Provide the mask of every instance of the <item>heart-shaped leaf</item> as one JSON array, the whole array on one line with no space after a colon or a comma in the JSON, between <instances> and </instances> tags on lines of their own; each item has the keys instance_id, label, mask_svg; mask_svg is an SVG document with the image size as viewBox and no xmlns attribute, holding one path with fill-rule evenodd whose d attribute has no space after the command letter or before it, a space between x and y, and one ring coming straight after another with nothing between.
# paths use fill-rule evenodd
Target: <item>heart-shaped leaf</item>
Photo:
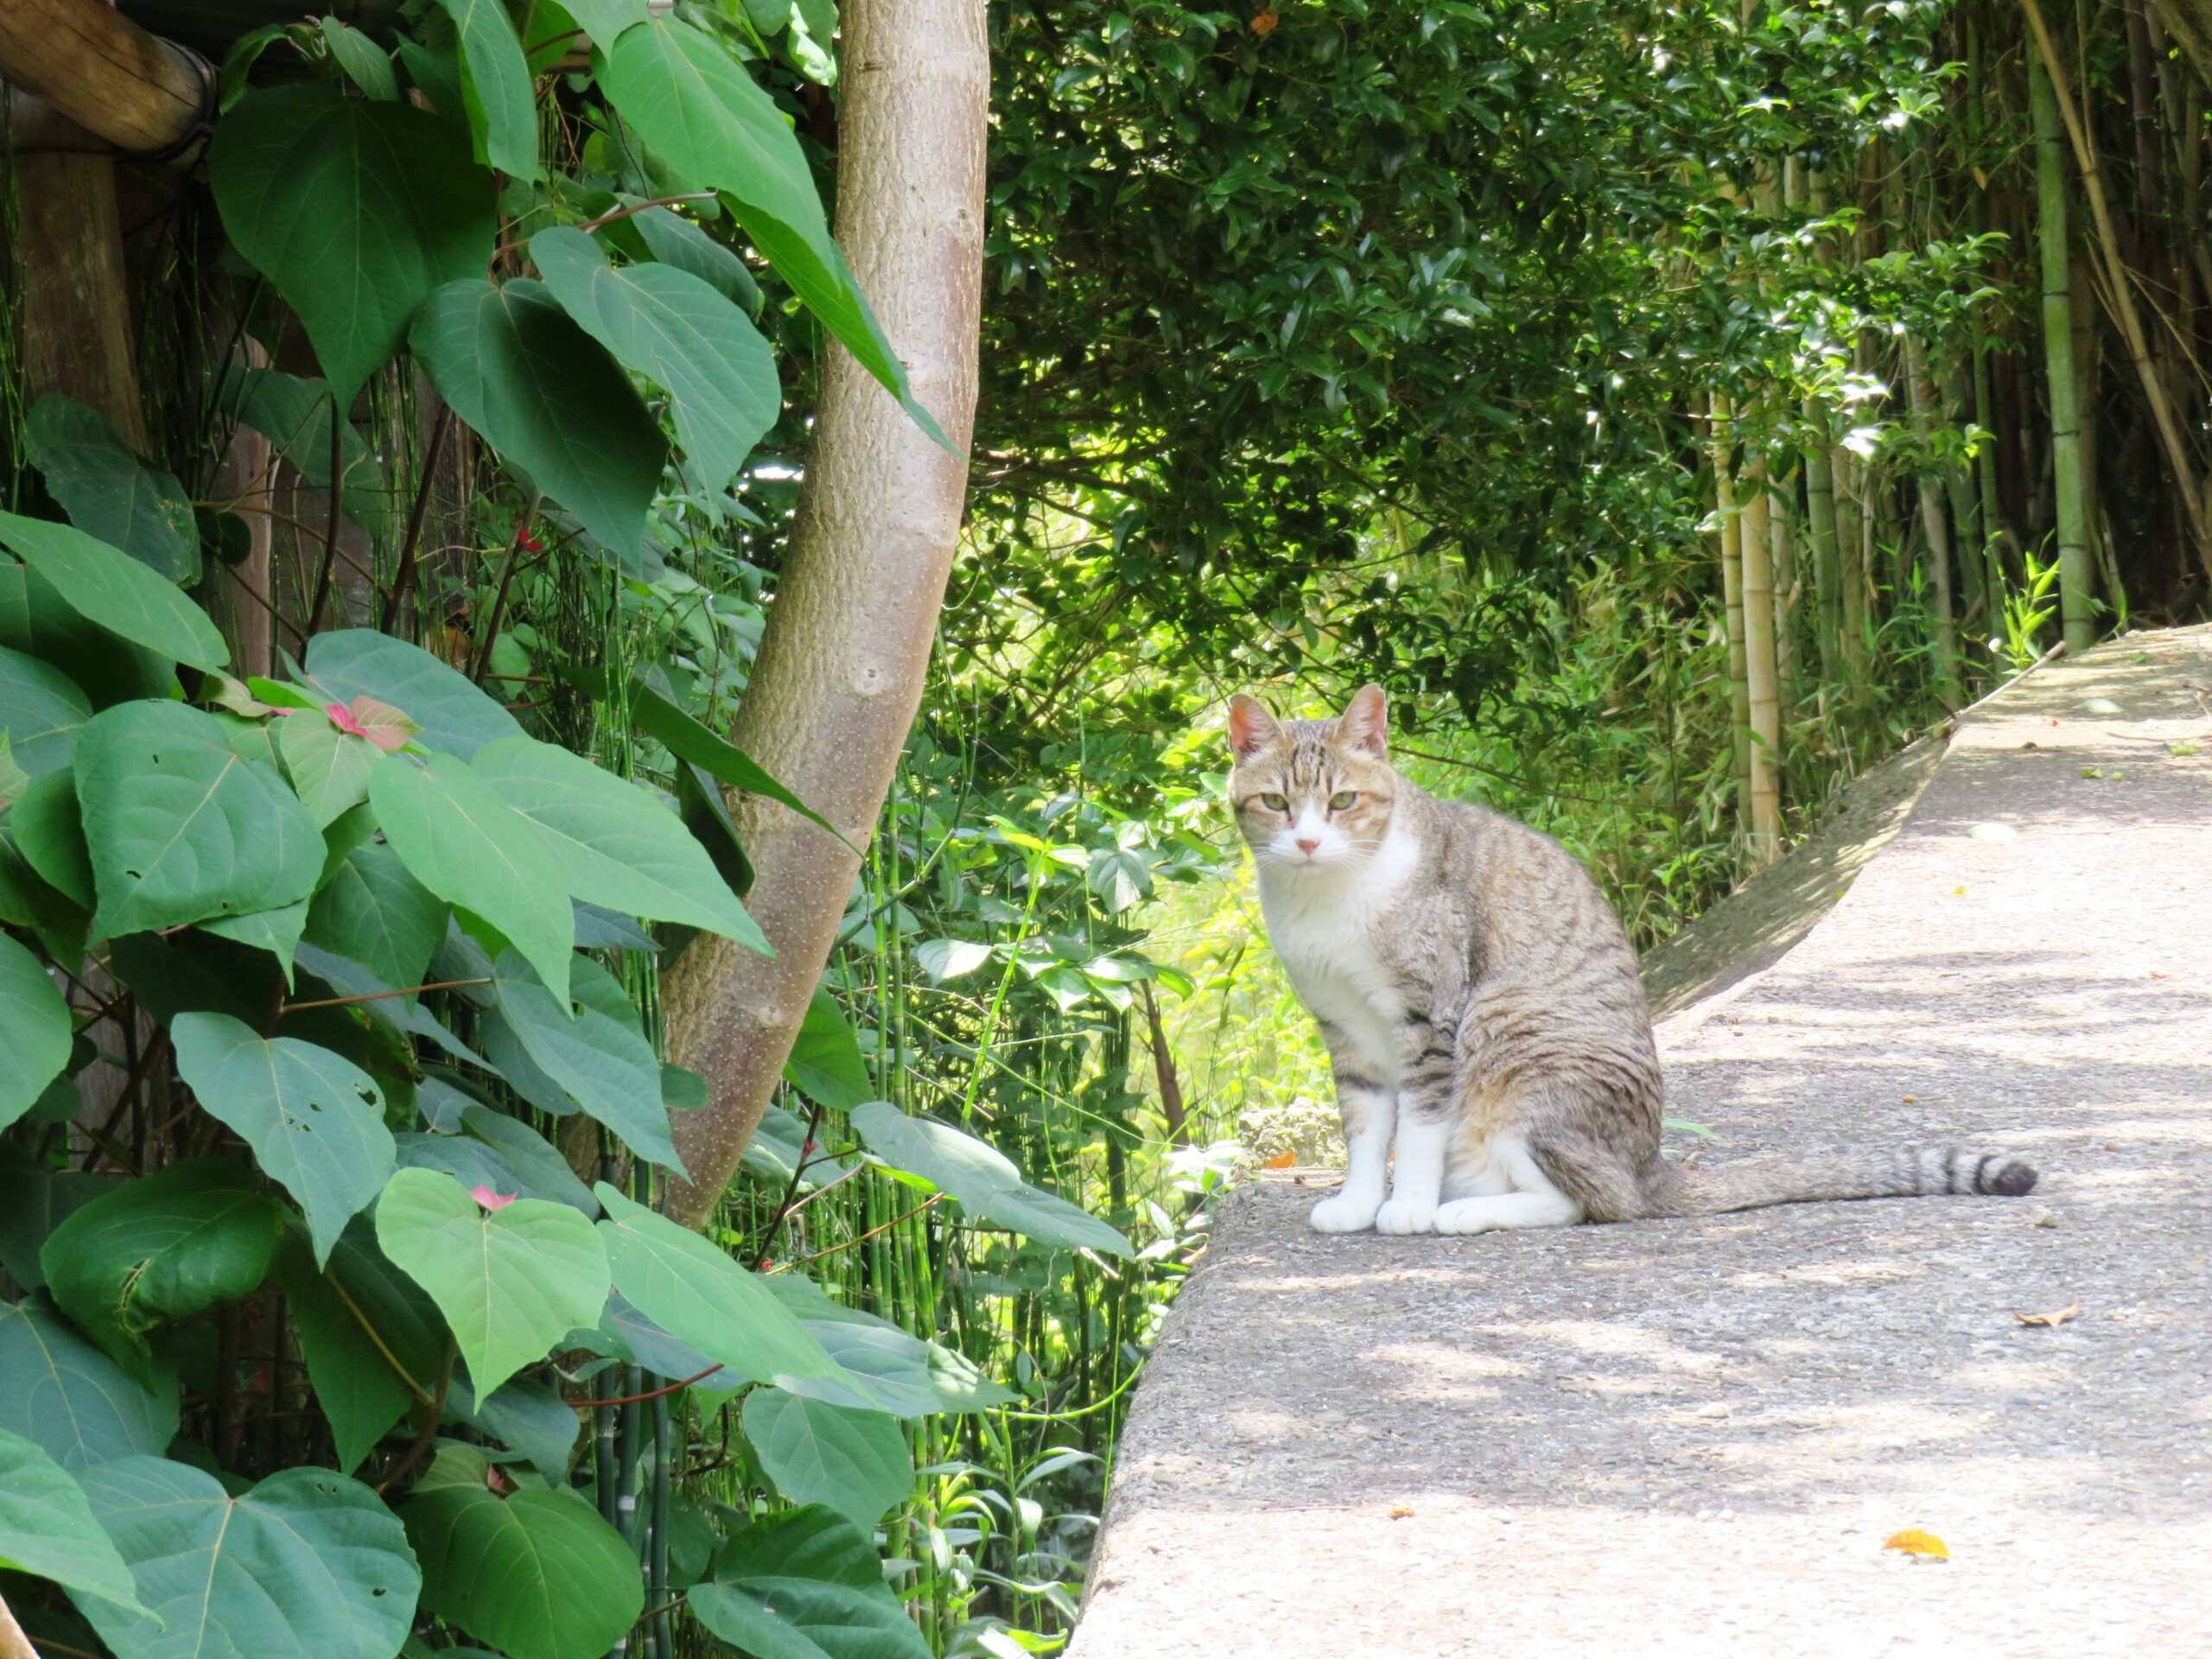
<instances>
[{"instance_id":1,"label":"heart-shaped leaf","mask_svg":"<svg viewBox=\"0 0 2212 1659\"><path fill-rule=\"evenodd\" d=\"M632 222L655 259L662 264L697 276L738 305L749 317L760 316L765 298L756 279L741 257L733 250L710 236L698 226L664 207L652 207L632 215Z\"/></svg>"},{"instance_id":2,"label":"heart-shaped leaf","mask_svg":"<svg viewBox=\"0 0 2212 1659\"><path fill-rule=\"evenodd\" d=\"M365 380L398 349L412 315L434 287L481 273L491 262L496 202L491 176L474 162L463 135L446 121L405 104L350 101L328 86L295 85L250 91L218 125L208 155L209 176L226 229L243 257L270 278L298 313L341 408L349 406Z\"/></svg>"},{"instance_id":3,"label":"heart-shaped leaf","mask_svg":"<svg viewBox=\"0 0 2212 1659\"><path fill-rule=\"evenodd\" d=\"M0 1429L0 1566L32 1573L142 1612L131 1573L94 1516L79 1484L32 1440Z\"/></svg>"},{"instance_id":4,"label":"heart-shaped leaf","mask_svg":"<svg viewBox=\"0 0 2212 1659\"><path fill-rule=\"evenodd\" d=\"M372 776L371 802L386 838L413 875L434 895L480 917L506 938L558 998L569 995L575 920L564 880L533 825L506 805L467 765L448 754L435 754L423 766L404 756L388 757Z\"/></svg>"},{"instance_id":5,"label":"heart-shaped leaf","mask_svg":"<svg viewBox=\"0 0 2212 1659\"><path fill-rule=\"evenodd\" d=\"M722 192L756 246L825 326L938 442L947 442L937 423L911 396L905 369L883 334L833 238L797 136L773 100L723 44L688 24L669 20L628 30L599 53L600 80L622 116L684 181Z\"/></svg>"},{"instance_id":6,"label":"heart-shaped leaf","mask_svg":"<svg viewBox=\"0 0 2212 1659\"><path fill-rule=\"evenodd\" d=\"M370 1489L323 1468L284 1469L234 1498L213 1476L178 1462L133 1457L98 1465L79 1476L97 1518L131 1569L150 1618L76 1592L71 1599L121 1659L391 1659L407 1637L422 1581L401 1523Z\"/></svg>"},{"instance_id":7,"label":"heart-shaped leaf","mask_svg":"<svg viewBox=\"0 0 2212 1659\"><path fill-rule=\"evenodd\" d=\"M48 489L78 529L127 553L172 582L188 584L199 579L200 563L197 525L190 500L174 474L150 467L130 451L99 411L59 393L48 392L34 405L25 428L33 461L45 479Z\"/></svg>"},{"instance_id":8,"label":"heart-shaped leaf","mask_svg":"<svg viewBox=\"0 0 2212 1659\"><path fill-rule=\"evenodd\" d=\"M763 1659L926 1659L931 1649L883 1580L881 1564L867 1535L823 1505L811 1505L755 1521L733 1536L714 1562L712 1581L694 1586L688 1598L690 1608L712 1633Z\"/></svg>"},{"instance_id":9,"label":"heart-shaped leaf","mask_svg":"<svg viewBox=\"0 0 2212 1659\"><path fill-rule=\"evenodd\" d=\"M181 704L133 702L109 709L87 724L80 735L76 766L77 788L99 899L94 928L111 937L273 909L303 901L311 895L320 877L325 849L318 823L270 766L238 754L220 719Z\"/></svg>"},{"instance_id":10,"label":"heart-shaped leaf","mask_svg":"<svg viewBox=\"0 0 2212 1659\"><path fill-rule=\"evenodd\" d=\"M636 1553L591 1505L569 1490L523 1490L503 1499L481 1486L455 1485L424 1493L404 1505L404 1520L424 1573L423 1604L429 1610L514 1659L596 1659L632 1626L643 1611L643 1587Z\"/></svg>"},{"instance_id":11,"label":"heart-shaped leaf","mask_svg":"<svg viewBox=\"0 0 2212 1659\"><path fill-rule=\"evenodd\" d=\"M250 1295L266 1278L285 1228L281 1207L256 1188L251 1170L226 1160L188 1159L124 1183L75 1211L51 1234L40 1255L50 1293L64 1312L120 1362L144 1379L153 1375L145 1334L163 1321L184 1319Z\"/></svg>"},{"instance_id":12,"label":"heart-shaped leaf","mask_svg":"<svg viewBox=\"0 0 2212 1659\"><path fill-rule=\"evenodd\" d=\"M571 318L629 368L649 378L669 391L679 442L696 474L696 481L710 493L721 492L781 413L783 396L773 356L766 340L738 306L700 277L669 264L647 264L613 268L590 234L565 226L540 232L531 240L531 254L547 285Z\"/></svg>"},{"instance_id":13,"label":"heart-shaped leaf","mask_svg":"<svg viewBox=\"0 0 2212 1659\"><path fill-rule=\"evenodd\" d=\"M709 929L768 954L767 940L681 820L645 790L564 749L524 736L487 746L471 765L504 801L539 829L574 897L617 912Z\"/></svg>"},{"instance_id":14,"label":"heart-shaped leaf","mask_svg":"<svg viewBox=\"0 0 2212 1659\"><path fill-rule=\"evenodd\" d=\"M501 0L437 0L454 21L459 41L462 91L478 159L519 180L539 177L537 118L532 79L519 38Z\"/></svg>"},{"instance_id":15,"label":"heart-shaped leaf","mask_svg":"<svg viewBox=\"0 0 2212 1659\"><path fill-rule=\"evenodd\" d=\"M516 277L499 286L478 279L451 283L431 294L415 319L410 336L416 353L450 406L504 457L523 467L543 493L573 513L596 539L618 556L634 556L643 541L645 515L668 456L661 430L620 365L568 315L540 283Z\"/></svg>"},{"instance_id":16,"label":"heart-shaped leaf","mask_svg":"<svg viewBox=\"0 0 2212 1659\"><path fill-rule=\"evenodd\" d=\"M765 1282L699 1235L632 1201L607 1182L594 1188L606 1213L598 1228L605 1237L615 1285L627 1300L657 1325L713 1362L761 1381L835 1377L839 1368L821 1344L772 1294Z\"/></svg>"},{"instance_id":17,"label":"heart-shaped leaf","mask_svg":"<svg viewBox=\"0 0 2212 1659\"><path fill-rule=\"evenodd\" d=\"M386 1256L429 1294L451 1328L478 1389L488 1394L524 1366L543 1357L569 1331L596 1323L610 1284L607 1251L592 1224L566 1205L525 1198L486 1213L452 1177L423 1169L404 1169L391 1178L376 1210L377 1238Z\"/></svg>"},{"instance_id":18,"label":"heart-shaped leaf","mask_svg":"<svg viewBox=\"0 0 2212 1659\"><path fill-rule=\"evenodd\" d=\"M503 952L495 968L493 986L499 1013L530 1060L585 1112L620 1135L635 1154L680 1171L667 1110L661 1095L659 1062L640 1029L637 1011L618 982L588 957L573 959L572 1004L557 999L513 952Z\"/></svg>"},{"instance_id":19,"label":"heart-shaped leaf","mask_svg":"<svg viewBox=\"0 0 2212 1659\"><path fill-rule=\"evenodd\" d=\"M175 1376L157 1370L151 1388L131 1376L71 1327L40 1295L11 1305L0 1304L0 1374L8 1382L0 1391L0 1427L35 1442L64 1468L73 1471L111 1459L161 1452L175 1435L179 1420L179 1395Z\"/></svg>"},{"instance_id":20,"label":"heart-shaped leaf","mask_svg":"<svg viewBox=\"0 0 2212 1659\"><path fill-rule=\"evenodd\" d=\"M375 1198L395 1168L394 1142L383 1120L383 1097L374 1081L349 1061L325 1048L292 1038L263 1039L242 1023L221 1014L188 1013L177 1015L170 1028L179 1072L192 1087L204 1109L238 1132L253 1149L264 1171L284 1186L305 1211L318 1264L324 1262L351 1218Z\"/></svg>"},{"instance_id":21,"label":"heart-shaped leaf","mask_svg":"<svg viewBox=\"0 0 2212 1659\"><path fill-rule=\"evenodd\" d=\"M826 987L816 987L785 1066L785 1077L810 1100L837 1111L851 1111L875 1092L855 1035L837 1001Z\"/></svg>"},{"instance_id":22,"label":"heart-shaped leaf","mask_svg":"<svg viewBox=\"0 0 2212 1659\"><path fill-rule=\"evenodd\" d=\"M178 662L213 672L228 663L228 649L207 614L174 583L124 552L75 528L0 512L0 544L20 558L71 608L89 622Z\"/></svg>"},{"instance_id":23,"label":"heart-shaped leaf","mask_svg":"<svg viewBox=\"0 0 2212 1659\"><path fill-rule=\"evenodd\" d=\"M742 1410L743 1427L765 1470L785 1497L794 1503L826 1504L868 1533L885 1512L906 1498L912 1483L912 1465L903 1433L893 1419L880 1413L849 1409L772 1389L756 1390L747 1396Z\"/></svg>"},{"instance_id":24,"label":"heart-shaped leaf","mask_svg":"<svg viewBox=\"0 0 2212 1659\"><path fill-rule=\"evenodd\" d=\"M29 950L5 934L0 934L0 1052L7 1056L5 1068L0 1070L0 1129L21 1117L67 1065L70 1056L73 1029L67 1003L52 977Z\"/></svg>"}]
</instances>

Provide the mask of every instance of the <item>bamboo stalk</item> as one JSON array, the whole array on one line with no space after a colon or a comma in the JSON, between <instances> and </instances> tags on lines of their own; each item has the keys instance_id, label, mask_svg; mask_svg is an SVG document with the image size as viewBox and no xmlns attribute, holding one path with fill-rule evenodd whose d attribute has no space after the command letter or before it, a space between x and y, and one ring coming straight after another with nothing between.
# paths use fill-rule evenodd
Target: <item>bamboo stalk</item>
<instances>
[{"instance_id":1,"label":"bamboo stalk","mask_svg":"<svg viewBox=\"0 0 2212 1659\"><path fill-rule=\"evenodd\" d=\"M92 135L128 153L156 154L175 150L210 124L215 112L215 73L204 60L183 47L159 39L99 0L0 0L0 79L37 97Z\"/></svg>"},{"instance_id":2,"label":"bamboo stalk","mask_svg":"<svg viewBox=\"0 0 2212 1659\"><path fill-rule=\"evenodd\" d=\"M1732 435L1731 400L1716 392L1711 399L1716 515L1719 524L1729 671L1729 691L1738 827L1748 835L1751 827L1751 742L1741 552L1743 538L1729 468Z\"/></svg>"},{"instance_id":3,"label":"bamboo stalk","mask_svg":"<svg viewBox=\"0 0 2212 1659\"><path fill-rule=\"evenodd\" d=\"M2053 475L2063 636L2069 653L2087 650L2094 639L2081 461L2081 430L2076 400L2066 202L2058 107L2046 66L2047 53L2028 54L2031 110L2037 137L2039 245L2042 273L2042 309L2051 435Z\"/></svg>"},{"instance_id":4,"label":"bamboo stalk","mask_svg":"<svg viewBox=\"0 0 2212 1659\"><path fill-rule=\"evenodd\" d=\"M1959 645L1952 584L1951 538L1939 480L1923 466L1915 480L1927 550L1931 604L1935 625L1936 690L1945 708L1955 710L1960 706ZM1933 438L1936 427L1933 390L1928 374L1923 346L1909 331L1904 336L1905 376L1911 416L1924 438Z\"/></svg>"},{"instance_id":5,"label":"bamboo stalk","mask_svg":"<svg viewBox=\"0 0 2212 1659\"><path fill-rule=\"evenodd\" d=\"M2209 518L2196 467L2152 357L2105 192L2097 157L2075 106L2056 48L2036 0L2022 0L2038 50L2030 57L2031 88L2037 134L2039 184L2047 199L2054 189L2063 210L2063 175L2056 129L2062 124L2074 153L2097 230L2098 251L2105 268L2108 308L2122 335L2188 515L2191 536L2208 576L2212 576L2212 518ZM2085 563L2081 574L2085 594L2088 575ZM2046 287L2049 283L2049 252L2046 247ZM2062 594L2068 580L2062 572Z\"/></svg>"},{"instance_id":6,"label":"bamboo stalk","mask_svg":"<svg viewBox=\"0 0 2212 1659\"><path fill-rule=\"evenodd\" d=\"M1752 868L1763 868L1778 855L1780 844L1780 733L1775 595L1771 569L1770 512L1764 457L1752 458L1740 483L1739 536L1741 627L1745 659L1744 682L1749 734L1748 772L1751 830L1750 854Z\"/></svg>"}]
</instances>

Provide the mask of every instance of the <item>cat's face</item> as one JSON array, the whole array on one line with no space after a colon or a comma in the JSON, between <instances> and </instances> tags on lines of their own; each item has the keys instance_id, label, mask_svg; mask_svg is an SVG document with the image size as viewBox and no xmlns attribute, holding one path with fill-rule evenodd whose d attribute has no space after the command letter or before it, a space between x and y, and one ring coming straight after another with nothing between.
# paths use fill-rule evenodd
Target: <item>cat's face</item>
<instances>
[{"instance_id":1,"label":"cat's face","mask_svg":"<svg viewBox=\"0 0 2212 1659\"><path fill-rule=\"evenodd\" d=\"M1376 852L1389 828L1399 781L1387 760L1387 712L1381 688L1370 684L1357 693L1338 720L1279 722L1255 700L1242 695L1232 700L1228 728L1234 760L1228 791L1242 832L1263 869L1305 873L1344 868L1363 862Z\"/></svg>"}]
</instances>

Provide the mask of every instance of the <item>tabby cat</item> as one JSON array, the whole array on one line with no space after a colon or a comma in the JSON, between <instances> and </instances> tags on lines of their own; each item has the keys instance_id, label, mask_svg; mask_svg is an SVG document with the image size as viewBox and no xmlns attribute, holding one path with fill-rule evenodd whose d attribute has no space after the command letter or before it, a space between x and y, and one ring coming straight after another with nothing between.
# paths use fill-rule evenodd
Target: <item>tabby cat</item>
<instances>
[{"instance_id":1,"label":"tabby cat","mask_svg":"<svg viewBox=\"0 0 2212 1659\"><path fill-rule=\"evenodd\" d=\"M1711 1170L1678 1168L1660 1155L1662 1078L1636 957L1618 918L1580 866L1551 839L1478 806L1435 799L1398 774L1388 761L1384 694L1367 685L1338 720L1279 722L1254 698L1239 695L1230 707L1230 799L1254 857L1268 932L1331 1054L1349 1158L1343 1187L1313 1206L1312 1226L1326 1232L1452 1233L1719 1212L1795 1202L1960 1193L2019 1195L2034 1187L2037 1171L2012 1155L1910 1146L1812 1157L1747 1159Z\"/></svg>"}]
</instances>

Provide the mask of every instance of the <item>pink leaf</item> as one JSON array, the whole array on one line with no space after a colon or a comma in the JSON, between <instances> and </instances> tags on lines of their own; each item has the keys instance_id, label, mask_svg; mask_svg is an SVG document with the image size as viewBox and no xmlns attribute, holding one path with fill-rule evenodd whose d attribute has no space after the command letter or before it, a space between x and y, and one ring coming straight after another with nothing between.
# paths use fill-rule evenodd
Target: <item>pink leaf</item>
<instances>
[{"instance_id":1,"label":"pink leaf","mask_svg":"<svg viewBox=\"0 0 2212 1659\"><path fill-rule=\"evenodd\" d=\"M337 728L345 733L365 738L370 734L345 704L334 703L327 706L325 712Z\"/></svg>"},{"instance_id":2,"label":"pink leaf","mask_svg":"<svg viewBox=\"0 0 2212 1659\"><path fill-rule=\"evenodd\" d=\"M516 1201L517 1195L499 1195L486 1185L480 1185L472 1190L470 1195L486 1212L495 1212Z\"/></svg>"},{"instance_id":3,"label":"pink leaf","mask_svg":"<svg viewBox=\"0 0 2212 1659\"><path fill-rule=\"evenodd\" d=\"M364 736L382 751L391 752L403 747L421 729L402 709L365 695L355 696L348 712L354 723L350 729Z\"/></svg>"}]
</instances>

